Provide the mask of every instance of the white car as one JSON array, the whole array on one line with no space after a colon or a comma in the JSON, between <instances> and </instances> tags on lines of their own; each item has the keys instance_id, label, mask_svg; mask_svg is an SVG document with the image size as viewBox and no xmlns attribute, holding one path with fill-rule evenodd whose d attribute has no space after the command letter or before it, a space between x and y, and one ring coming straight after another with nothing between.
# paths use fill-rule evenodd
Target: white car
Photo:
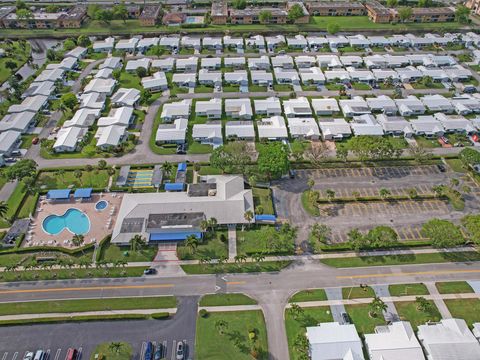
<instances>
[{"instance_id":1,"label":"white car","mask_svg":"<svg viewBox=\"0 0 480 360\"><path fill-rule=\"evenodd\" d=\"M179 360L183 360L184 358L184 345L182 341L179 341L177 344L176 355L176 359Z\"/></svg>"},{"instance_id":2,"label":"white car","mask_svg":"<svg viewBox=\"0 0 480 360\"><path fill-rule=\"evenodd\" d=\"M33 360L34 354L33 352L27 352L24 357L23 360Z\"/></svg>"}]
</instances>

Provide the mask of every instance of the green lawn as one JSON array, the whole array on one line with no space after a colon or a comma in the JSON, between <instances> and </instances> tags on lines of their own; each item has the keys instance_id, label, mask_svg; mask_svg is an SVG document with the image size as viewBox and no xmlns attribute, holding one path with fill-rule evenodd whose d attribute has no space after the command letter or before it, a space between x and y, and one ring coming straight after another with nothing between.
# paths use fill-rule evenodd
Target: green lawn
<instances>
[{"instance_id":1,"label":"green lawn","mask_svg":"<svg viewBox=\"0 0 480 360\"><path fill-rule=\"evenodd\" d=\"M204 239L200 239L196 250L192 254L191 250L181 244L177 244L177 254L179 258L183 260L196 259L206 258L217 259L223 257L228 257L228 236L226 230L217 230L213 235L211 234L205 235Z\"/></svg>"},{"instance_id":2,"label":"green lawn","mask_svg":"<svg viewBox=\"0 0 480 360\"><path fill-rule=\"evenodd\" d=\"M135 88L139 90L142 90L143 88L141 84L141 79L135 74L130 73L125 71L121 71L119 82L121 87L130 88Z\"/></svg>"},{"instance_id":3,"label":"green lawn","mask_svg":"<svg viewBox=\"0 0 480 360\"><path fill-rule=\"evenodd\" d=\"M201 85L197 85L194 90L195 93L213 93L213 87L211 86Z\"/></svg>"},{"instance_id":4,"label":"green lawn","mask_svg":"<svg viewBox=\"0 0 480 360\"><path fill-rule=\"evenodd\" d=\"M355 325L357 331L362 335L366 333L373 333L376 326L385 325L385 321L382 314L381 314L376 317L371 317L369 314L370 308L370 304L360 304L358 305L346 305L345 308L352 321Z\"/></svg>"},{"instance_id":5,"label":"green lawn","mask_svg":"<svg viewBox=\"0 0 480 360\"><path fill-rule=\"evenodd\" d=\"M245 273L268 272L279 272L284 268L291 264L291 261L267 261L259 263L225 264L220 265L216 264L203 264L181 265L182 269L188 274L205 274L228 273Z\"/></svg>"},{"instance_id":6,"label":"green lawn","mask_svg":"<svg viewBox=\"0 0 480 360\"><path fill-rule=\"evenodd\" d=\"M268 188L262 188L254 187L253 189L252 187L253 196L256 212L257 214L258 212L258 206L262 206L260 207L263 208L263 214L274 214L273 203L271 192L272 191Z\"/></svg>"},{"instance_id":7,"label":"green lawn","mask_svg":"<svg viewBox=\"0 0 480 360\"><path fill-rule=\"evenodd\" d=\"M259 227L254 227L241 231L237 231L237 250L239 254L252 254L256 253L269 254L293 254L294 250L294 240L295 239L276 230L274 226L267 225Z\"/></svg>"},{"instance_id":8,"label":"green lawn","mask_svg":"<svg viewBox=\"0 0 480 360\"><path fill-rule=\"evenodd\" d=\"M308 214L312 216L317 217L321 214L318 207L313 205L314 204L310 201L308 197L309 191L307 190L302 193L301 197L301 201L303 208Z\"/></svg>"},{"instance_id":9,"label":"green lawn","mask_svg":"<svg viewBox=\"0 0 480 360\"><path fill-rule=\"evenodd\" d=\"M342 288L342 295L343 299L347 299L366 298L373 298L375 295L374 291L371 287L361 288L359 286L356 286L352 287Z\"/></svg>"},{"instance_id":10,"label":"green lawn","mask_svg":"<svg viewBox=\"0 0 480 360\"><path fill-rule=\"evenodd\" d=\"M199 171L199 174L202 175L218 175L222 174L222 171L220 169L213 167L209 165L202 165Z\"/></svg>"},{"instance_id":11,"label":"green lawn","mask_svg":"<svg viewBox=\"0 0 480 360\"><path fill-rule=\"evenodd\" d=\"M21 143L20 148L23 149L29 149L32 145L32 140L38 136L34 134L25 134L21 136Z\"/></svg>"},{"instance_id":12,"label":"green lawn","mask_svg":"<svg viewBox=\"0 0 480 360\"><path fill-rule=\"evenodd\" d=\"M355 82L357 83L352 83L352 85L353 89L358 90L371 90L371 86L367 84L361 83Z\"/></svg>"},{"instance_id":13,"label":"green lawn","mask_svg":"<svg viewBox=\"0 0 480 360\"><path fill-rule=\"evenodd\" d=\"M307 289L309 290L304 290L296 293L289 299L289 303L293 303L311 301L323 301L327 300L327 297L324 289Z\"/></svg>"},{"instance_id":14,"label":"green lawn","mask_svg":"<svg viewBox=\"0 0 480 360\"><path fill-rule=\"evenodd\" d=\"M480 299L453 299L451 300L444 300L451 314L455 318L461 318L465 320L470 328L474 322L480 322Z\"/></svg>"},{"instance_id":15,"label":"green lawn","mask_svg":"<svg viewBox=\"0 0 480 360\"><path fill-rule=\"evenodd\" d=\"M328 259L321 260L321 262L329 266L340 268L374 266L388 266L395 265L418 264L438 263L455 262L463 262L480 261L480 253L473 251L468 252L450 253L412 254L412 255L373 256L355 257Z\"/></svg>"},{"instance_id":16,"label":"green lawn","mask_svg":"<svg viewBox=\"0 0 480 360\"><path fill-rule=\"evenodd\" d=\"M207 154L212 152L213 151L213 147L211 145L198 143L200 142L192 141L194 142L189 143L187 151L188 154Z\"/></svg>"},{"instance_id":17,"label":"green lawn","mask_svg":"<svg viewBox=\"0 0 480 360\"><path fill-rule=\"evenodd\" d=\"M267 91L267 87L265 86L253 85L249 85L249 92L253 93L256 92L265 92Z\"/></svg>"},{"instance_id":18,"label":"green lawn","mask_svg":"<svg viewBox=\"0 0 480 360\"><path fill-rule=\"evenodd\" d=\"M306 327L315 326L319 323L326 322L332 322L333 318L330 311L330 307L313 307L303 308L303 315L295 319L290 310L288 308L285 312L285 324L289 349L290 359L293 360L298 360L303 359L294 347L295 339L299 336L304 335L306 331Z\"/></svg>"},{"instance_id":19,"label":"green lawn","mask_svg":"<svg viewBox=\"0 0 480 360\"><path fill-rule=\"evenodd\" d=\"M414 302L395 302L395 306L398 312L399 316L401 320L409 321L416 332L418 326L424 324L429 321L437 322L441 320L441 316L437 308L432 300L427 300L431 305L431 310L427 312L420 311L417 307L417 304Z\"/></svg>"},{"instance_id":20,"label":"green lawn","mask_svg":"<svg viewBox=\"0 0 480 360\"><path fill-rule=\"evenodd\" d=\"M422 136L417 136L415 137L414 138L418 145L427 148L436 148L441 147L441 146L436 138L432 139L426 138Z\"/></svg>"},{"instance_id":21,"label":"green lawn","mask_svg":"<svg viewBox=\"0 0 480 360\"><path fill-rule=\"evenodd\" d=\"M228 353L228 359L233 360L251 360L254 354L256 359L264 360L268 359L268 348L266 328L262 311L240 311L236 312L217 312L211 313L206 317L198 316L197 321L195 351L197 360L224 360ZM222 334L215 326L218 321L224 321L227 325ZM255 332L257 338L253 342L249 340L249 332Z\"/></svg>"},{"instance_id":22,"label":"green lawn","mask_svg":"<svg viewBox=\"0 0 480 360\"><path fill-rule=\"evenodd\" d=\"M465 281L452 281L450 282L439 282L435 283L435 285L440 294L447 294L468 293L472 293L474 292L470 285Z\"/></svg>"},{"instance_id":23,"label":"green lawn","mask_svg":"<svg viewBox=\"0 0 480 360\"><path fill-rule=\"evenodd\" d=\"M200 299L199 306L225 306L246 305L256 305L257 301L244 294L240 293L226 293L224 294L209 294L205 295Z\"/></svg>"},{"instance_id":24,"label":"green lawn","mask_svg":"<svg viewBox=\"0 0 480 360\"><path fill-rule=\"evenodd\" d=\"M23 218L27 218L31 215L32 215L36 207L38 200L39 194L33 194L35 195L28 194L24 199L20 209L19 210L17 214L17 218L21 219Z\"/></svg>"},{"instance_id":25,"label":"green lawn","mask_svg":"<svg viewBox=\"0 0 480 360\"><path fill-rule=\"evenodd\" d=\"M20 182L16 187L9 198L6 202L8 209L4 217L5 219L9 220L13 220L19 209L26 194L24 183ZM0 221L0 228L4 228L9 227L10 224L2 218Z\"/></svg>"},{"instance_id":26,"label":"green lawn","mask_svg":"<svg viewBox=\"0 0 480 360\"><path fill-rule=\"evenodd\" d=\"M419 295L426 295L430 294L426 286L422 283L412 283L408 284L395 284L389 285L389 291L391 296L398 296Z\"/></svg>"},{"instance_id":27,"label":"green lawn","mask_svg":"<svg viewBox=\"0 0 480 360\"><path fill-rule=\"evenodd\" d=\"M146 262L153 261L158 250L158 247L154 245L145 247L141 249L137 249L136 251L132 251L129 246L124 246L122 247L109 243L104 245L101 251L100 259L109 262L113 262L117 260L125 260L129 262Z\"/></svg>"},{"instance_id":28,"label":"green lawn","mask_svg":"<svg viewBox=\"0 0 480 360\"><path fill-rule=\"evenodd\" d=\"M32 252L14 252L10 253L0 252L0 267L15 265L19 265L31 263L35 263L36 256L42 256L41 252L36 252L32 250ZM73 255L69 255L59 252L54 252L48 253L48 256L54 257L57 261L61 260L66 262L71 261L78 264L82 260L86 259L91 260L93 253L93 249L90 249L83 252L78 252Z\"/></svg>"},{"instance_id":29,"label":"green lawn","mask_svg":"<svg viewBox=\"0 0 480 360\"><path fill-rule=\"evenodd\" d=\"M98 345L95 349L90 358L90 360L97 360L96 354L103 355L103 360L131 360L133 350L130 344L125 342L121 342L121 347L117 350L110 347L111 343L103 343Z\"/></svg>"},{"instance_id":30,"label":"green lawn","mask_svg":"<svg viewBox=\"0 0 480 360\"><path fill-rule=\"evenodd\" d=\"M108 186L109 175L107 170L99 170L95 169L91 171L82 171L82 178L75 178L75 171L42 171L39 175L36 184L42 189L59 189L66 188L72 185L76 188L81 187L92 187L97 189L104 188Z\"/></svg>"},{"instance_id":31,"label":"green lawn","mask_svg":"<svg viewBox=\"0 0 480 360\"><path fill-rule=\"evenodd\" d=\"M0 315L7 315L51 313L64 313L94 311L121 310L146 309L163 309L176 307L176 298L173 296L159 296L157 297L141 297L109 298L107 302L103 299L56 300L27 302L0 303Z\"/></svg>"},{"instance_id":32,"label":"green lawn","mask_svg":"<svg viewBox=\"0 0 480 360\"><path fill-rule=\"evenodd\" d=\"M284 92L288 92L293 91L293 87L291 85L287 84L275 84L274 83L273 88L275 91Z\"/></svg>"},{"instance_id":33,"label":"green lawn","mask_svg":"<svg viewBox=\"0 0 480 360\"><path fill-rule=\"evenodd\" d=\"M6 42L2 42L0 45L0 48L11 52L12 56L8 56L9 54L7 51L6 56L0 58L0 84L7 80L16 71L26 62L28 57L30 53L30 45L28 42L24 42L22 47L19 41L14 41L11 45ZM5 66L8 61L13 61L16 63L17 67L12 71Z\"/></svg>"},{"instance_id":34,"label":"green lawn","mask_svg":"<svg viewBox=\"0 0 480 360\"><path fill-rule=\"evenodd\" d=\"M420 82L416 82L418 83L411 83L411 86L415 89L445 89L445 87L440 83L434 82L429 85L428 86Z\"/></svg>"},{"instance_id":35,"label":"green lawn","mask_svg":"<svg viewBox=\"0 0 480 360\"><path fill-rule=\"evenodd\" d=\"M467 171L463 165L461 160L459 159L447 159L445 160L452 170L456 172L462 173L466 173L466 171Z\"/></svg>"}]
</instances>

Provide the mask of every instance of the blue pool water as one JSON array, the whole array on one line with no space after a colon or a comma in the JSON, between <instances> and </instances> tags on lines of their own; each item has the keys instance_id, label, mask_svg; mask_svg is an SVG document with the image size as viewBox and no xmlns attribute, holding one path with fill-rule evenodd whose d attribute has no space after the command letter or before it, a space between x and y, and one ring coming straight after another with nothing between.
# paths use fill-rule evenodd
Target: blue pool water
<instances>
[{"instance_id":1,"label":"blue pool water","mask_svg":"<svg viewBox=\"0 0 480 360\"><path fill-rule=\"evenodd\" d=\"M192 16L188 16L187 18L186 16L185 23L189 24L193 24L197 22L196 17Z\"/></svg>"},{"instance_id":2,"label":"blue pool water","mask_svg":"<svg viewBox=\"0 0 480 360\"><path fill-rule=\"evenodd\" d=\"M87 215L81 211L77 209L72 208L67 210L63 215L51 215L45 218L42 225L45 232L51 235L55 235L61 233L65 228L73 234L82 235L86 234L90 229L90 221Z\"/></svg>"},{"instance_id":3,"label":"blue pool water","mask_svg":"<svg viewBox=\"0 0 480 360\"><path fill-rule=\"evenodd\" d=\"M102 200L98 201L95 205L95 209L99 211L105 210L108 205L108 202L105 200Z\"/></svg>"}]
</instances>

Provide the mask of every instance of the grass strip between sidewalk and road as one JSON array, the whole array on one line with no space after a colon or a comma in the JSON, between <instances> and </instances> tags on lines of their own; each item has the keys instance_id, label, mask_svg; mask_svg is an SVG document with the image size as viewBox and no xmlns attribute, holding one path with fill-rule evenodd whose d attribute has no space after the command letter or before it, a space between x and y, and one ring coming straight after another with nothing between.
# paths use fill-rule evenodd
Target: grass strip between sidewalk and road
<instances>
[{"instance_id":1,"label":"grass strip between sidewalk and road","mask_svg":"<svg viewBox=\"0 0 480 360\"><path fill-rule=\"evenodd\" d=\"M231 263L219 265L220 264L195 264L181 265L182 269L188 274L203 274L226 273L244 273L267 272L278 272L286 267L291 264L291 261L265 261L267 262L255 263L248 263L238 264Z\"/></svg>"},{"instance_id":2,"label":"grass strip between sidewalk and road","mask_svg":"<svg viewBox=\"0 0 480 360\"><path fill-rule=\"evenodd\" d=\"M323 264L334 267L339 268L366 267L371 266L405 265L412 264L427 264L436 263L459 262L467 262L480 261L480 253L473 251L465 251L467 252L445 253L411 254L405 255L368 256L338 258L324 259L320 260Z\"/></svg>"},{"instance_id":3,"label":"grass strip between sidewalk and road","mask_svg":"<svg viewBox=\"0 0 480 360\"><path fill-rule=\"evenodd\" d=\"M244 294L240 293L228 293L226 294L209 294L205 295L200 299L199 306L225 306L246 305L258 305L257 301Z\"/></svg>"},{"instance_id":4,"label":"grass strip between sidewalk and road","mask_svg":"<svg viewBox=\"0 0 480 360\"><path fill-rule=\"evenodd\" d=\"M169 318L170 314L168 313L155 313L151 314L116 314L94 315L67 316L57 317L50 317L30 319L6 320L0 320L0 326L26 325L39 324L50 324L57 323L76 322L99 321L114 321L137 320L150 320L148 319L160 320Z\"/></svg>"},{"instance_id":5,"label":"grass strip between sidewalk and road","mask_svg":"<svg viewBox=\"0 0 480 360\"><path fill-rule=\"evenodd\" d=\"M129 310L150 309L163 309L176 307L176 298L173 296L156 296L154 297L134 297L99 299L87 299L69 300L14 302L0 303L0 316L10 315L29 314L58 313L68 313L94 311Z\"/></svg>"}]
</instances>

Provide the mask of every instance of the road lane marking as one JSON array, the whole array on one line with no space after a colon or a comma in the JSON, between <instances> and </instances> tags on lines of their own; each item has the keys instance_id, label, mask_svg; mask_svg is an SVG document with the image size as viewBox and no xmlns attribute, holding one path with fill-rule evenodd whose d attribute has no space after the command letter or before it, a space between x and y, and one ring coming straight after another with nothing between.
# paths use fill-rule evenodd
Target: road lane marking
<instances>
[{"instance_id":1,"label":"road lane marking","mask_svg":"<svg viewBox=\"0 0 480 360\"><path fill-rule=\"evenodd\" d=\"M101 290L107 290L130 289L137 289L160 288L170 288L176 286L173 284L158 284L156 285L129 285L109 286L87 287L58 288L36 289L11 290L4 290L0 291L0 294L5 294L28 293L38 293L59 292L78 291Z\"/></svg>"},{"instance_id":2,"label":"road lane marking","mask_svg":"<svg viewBox=\"0 0 480 360\"><path fill-rule=\"evenodd\" d=\"M230 281L225 283L228 285L242 285L246 283L245 281Z\"/></svg>"},{"instance_id":3,"label":"road lane marking","mask_svg":"<svg viewBox=\"0 0 480 360\"><path fill-rule=\"evenodd\" d=\"M350 279L371 278L380 277L401 276L405 276L428 275L438 275L456 273L480 273L480 269L476 270L455 270L433 271L414 272L396 273L392 273L370 274L361 275L341 276L336 276L337 279Z\"/></svg>"}]
</instances>

